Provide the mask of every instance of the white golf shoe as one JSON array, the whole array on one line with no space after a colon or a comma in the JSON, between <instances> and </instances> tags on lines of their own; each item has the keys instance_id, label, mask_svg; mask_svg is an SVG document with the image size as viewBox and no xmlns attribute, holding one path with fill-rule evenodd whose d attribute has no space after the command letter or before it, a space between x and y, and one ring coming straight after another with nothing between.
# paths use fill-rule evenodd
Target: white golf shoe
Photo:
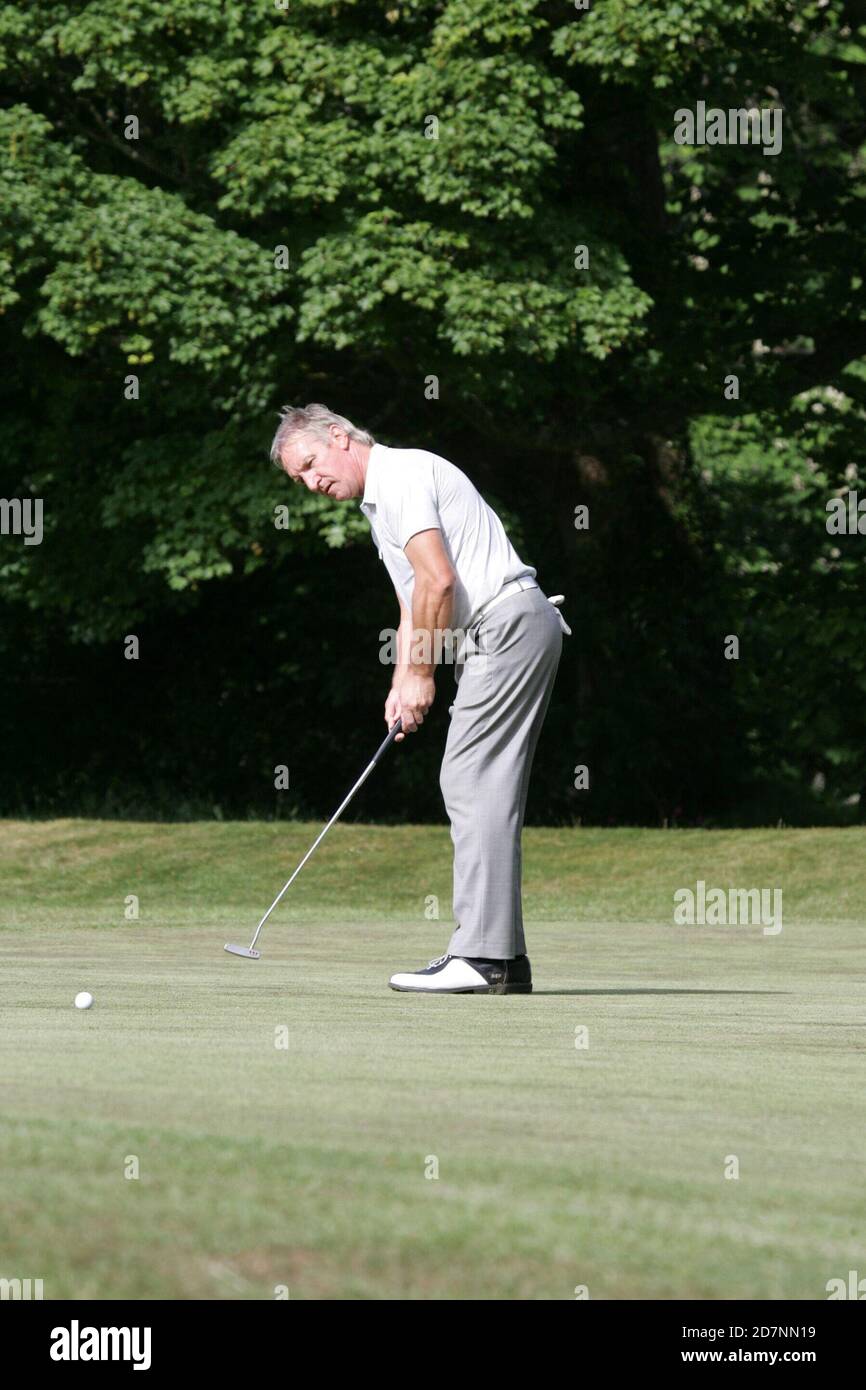
<instances>
[{"instance_id":1,"label":"white golf shoe","mask_svg":"<svg viewBox=\"0 0 866 1390\"><path fill-rule=\"evenodd\" d=\"M531 993L532 989L530 964L526 954L507 961L457 957L446 954L432 962L423 970L395 974L389 981L391 988L398 991L434 993Z\"/></svg>"}]
</instances>

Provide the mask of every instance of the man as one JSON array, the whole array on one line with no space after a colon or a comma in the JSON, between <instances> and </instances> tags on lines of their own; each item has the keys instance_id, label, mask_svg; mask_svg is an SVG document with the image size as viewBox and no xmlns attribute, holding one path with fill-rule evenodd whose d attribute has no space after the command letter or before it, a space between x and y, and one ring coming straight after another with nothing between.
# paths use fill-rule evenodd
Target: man
<instances>
[{"instance_id":1,"label":"man","mask_svg":"<svg viewBox=\"0 0 866 1390\"><path fill-rule=\"evenodd\" d=\"M562 596L548 601L535 581L536 571L519 560L498 518L462 471L446 460L425 450L389 448L321 404L283 408L270 456L299 485L341 501L358 497L399 599L398 661L384 710L388 728L401 718L404 735L418 730L435 699L435 659L442 646L442 634L461 633L455 669L457 689L440 777L454 848L453 912L457 923L446 954L417 971L393 975L392 989L430 993L530 993L532 986L522 921L520 840L532 761L561 655L562 633L570 631L554 605Z\"/></svg>"}]
</instances>

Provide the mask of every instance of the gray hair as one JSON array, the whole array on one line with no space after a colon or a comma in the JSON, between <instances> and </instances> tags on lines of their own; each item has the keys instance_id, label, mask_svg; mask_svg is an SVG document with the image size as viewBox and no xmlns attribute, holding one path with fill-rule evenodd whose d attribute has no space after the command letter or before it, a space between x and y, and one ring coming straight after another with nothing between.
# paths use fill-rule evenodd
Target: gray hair
<instances>
[{"instance_id":1,"label":"gray hair","mask_svg":"<svg viewBox=\"0 0 866 1390\"><path fill-rule=\"evenodd\" d=\"M329 436L329 426L338 426L352 439L360 443L371 446L376 442L372 434L355 426L351 421L319 403L311 403L304 407L284 406L280 413L280 423L275 434L270 451L271 461L281 468L283 451L293 438L301 434L308 433L325 442Z\"/></svg>"}]
</instances>

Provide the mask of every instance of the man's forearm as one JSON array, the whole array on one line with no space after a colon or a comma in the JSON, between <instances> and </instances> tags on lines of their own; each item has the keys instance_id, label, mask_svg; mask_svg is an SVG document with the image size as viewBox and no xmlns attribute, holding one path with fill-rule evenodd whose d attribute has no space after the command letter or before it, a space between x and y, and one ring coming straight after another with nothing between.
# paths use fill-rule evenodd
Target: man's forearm
<instances>
[{"instance_id":1,"label":"man's forearm","mask_svg":"<svg viewBox=\"0 0 866 1390\"><path fill-rule=\"evenodd\" d=\"M407 612L401 620L397 636L397 661L392 684L397 684L410 668L411 661L412 629L412 614Z\"/></svg>"},{"instance_id":2,"label":"man's forearm","mask_svg":"<svg viewBox=\"0 0 866 1390\"><path fill-rule=\"evenodd\" d=\"M433 676L441 650L443 638L436 640L436 632L443 634L450 630L454 604L454 585L443 585L420 581L416 578L413 596L411 643L408 652L408 669L419 676Z\"/></svg>"}]
</instances>

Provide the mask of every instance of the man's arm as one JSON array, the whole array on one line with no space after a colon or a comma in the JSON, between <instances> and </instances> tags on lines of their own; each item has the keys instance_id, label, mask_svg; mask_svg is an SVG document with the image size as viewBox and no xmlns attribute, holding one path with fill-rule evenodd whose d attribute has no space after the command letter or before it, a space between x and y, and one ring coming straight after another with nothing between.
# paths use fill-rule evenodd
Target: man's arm
<instances>
[{"instance_id":1,"label":"man's arm","mask_svg":"<svg viewBox=\"0 0 866 1390\"><path fill-rule=\"evenodd\" d=\"M410 651L410 668L416 675L433 677L435 671L436 631L442 633L450 629L453 612L456 577L445 549L439 529L431 529L415 534L407 544L404 551L414 570L415 580L413 593L412 634L413 642ZM421 660L428 655L430 660Z\"/></svg>"},{"instance_id":2,"label":"man's arm","mask_svg":"<svg viewBox=\"0 0 866 1390\"><path fill-rule=\"evenodd\" d=\"M398 662L385 708L385 718L389 728L401 717L405 732L416 732L435 697L436 631L446 631L451 625L456 578L438 529L429 529L410 538L404 550L415 572L412 614L400 600L401 621L398 633Z\"/></svg>"},{"instance_id":3,"label":"man's arm","mask_svg":"<svg viewBox=\"0 0 866 1390\"><path fill-rule=\"evenodd\" d=\"M397 594L400 610L400 623L397 636L397 644L398 656L392 686L398 684L410 666L410 654L412 642L412 614Z\"/></svg>"}]
</instances>

